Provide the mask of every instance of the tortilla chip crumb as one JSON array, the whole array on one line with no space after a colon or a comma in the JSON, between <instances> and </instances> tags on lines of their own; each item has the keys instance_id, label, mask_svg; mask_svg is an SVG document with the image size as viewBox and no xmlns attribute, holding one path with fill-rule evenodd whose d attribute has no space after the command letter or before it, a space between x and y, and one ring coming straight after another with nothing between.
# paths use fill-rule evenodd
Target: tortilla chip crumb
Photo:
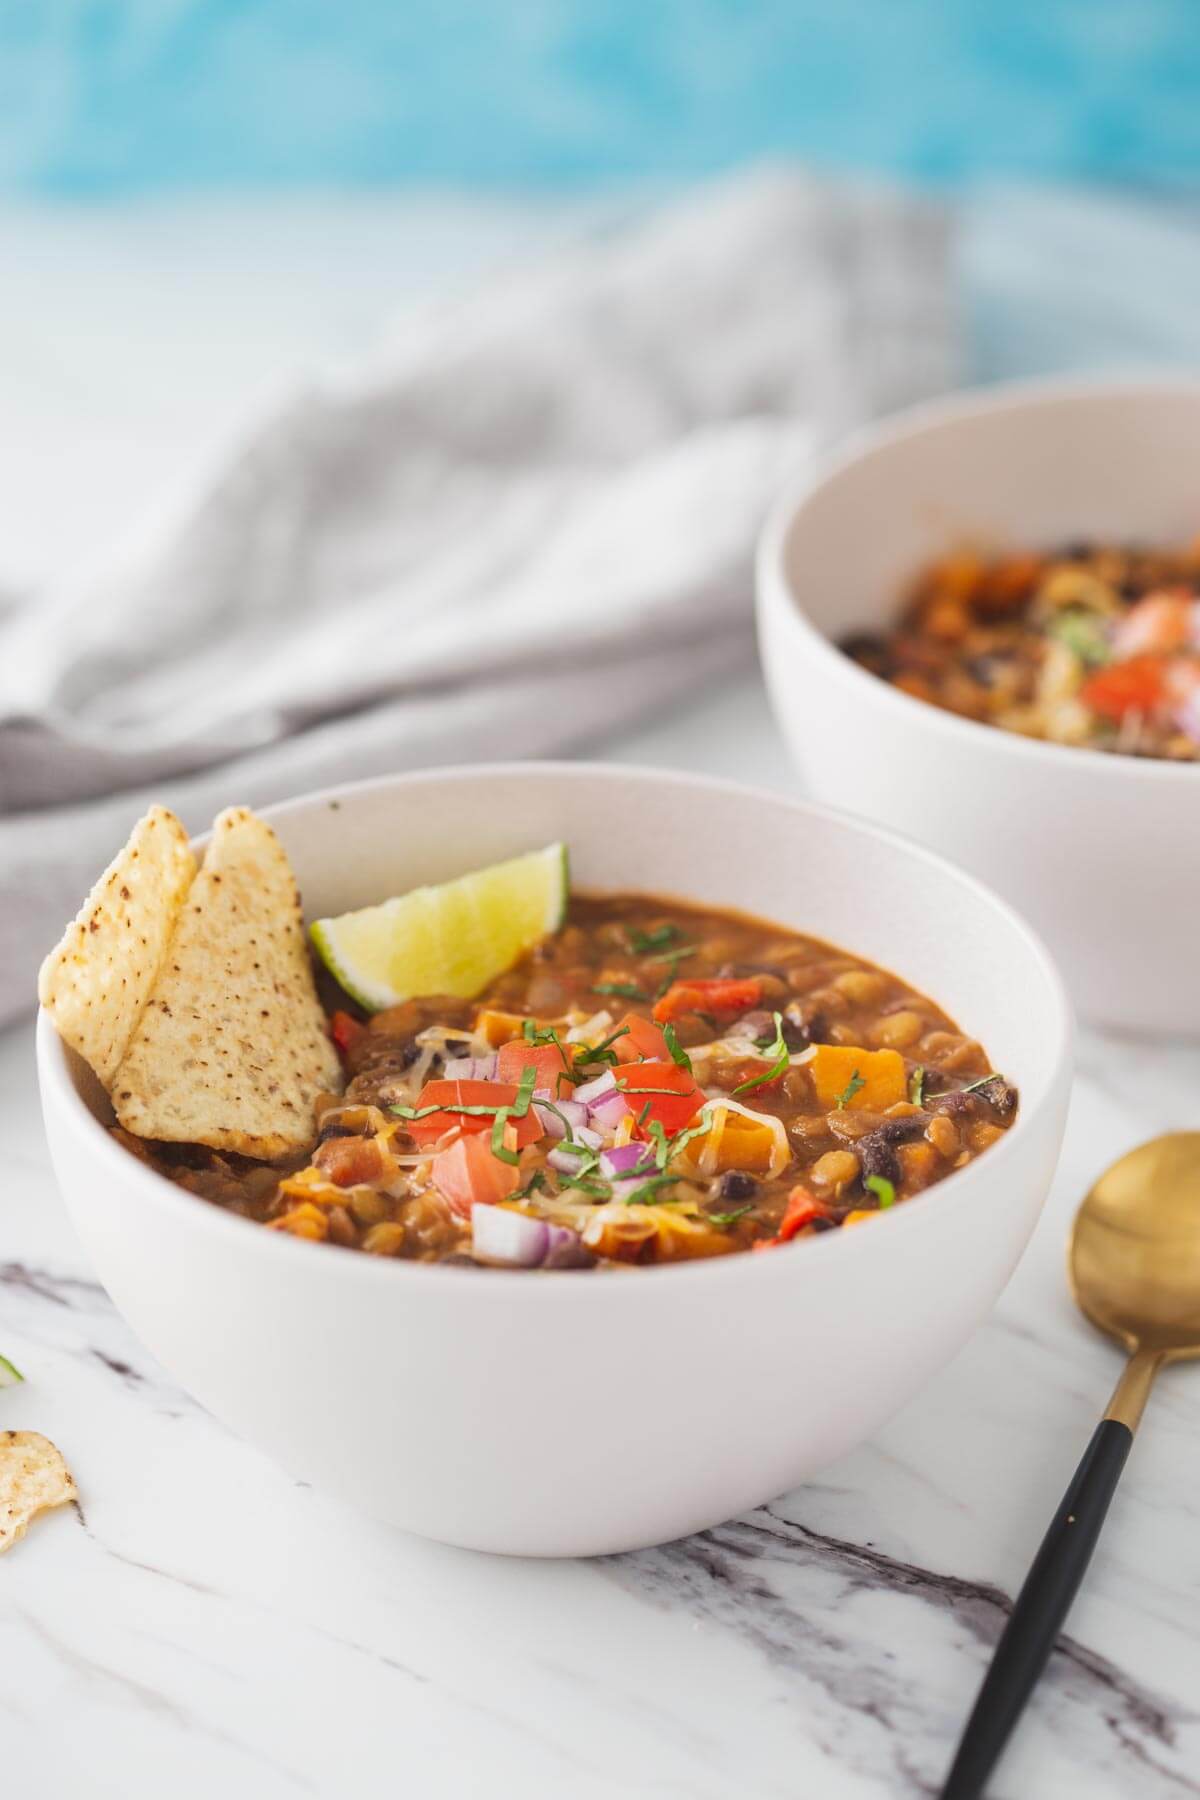
<instances>
[{"instance_id":1,"label":"tortilla chip crumb","mask_svg":"<svg viewBox=\"0 0 1200 1800\"><path fill-rule=\"evenodd\" d=\"M30 1522L42 1511L78 1500L76 1484L59 1450L50 1440L38 1432L9 1430L0 1432L0 1555L24 1536Z\"/></svg>"},{"instance_id":2,"label":"tortilla chip crumb","mask_svg":"<svg viewBox=\"0 0 1200 1800\"><path fill-rule=\"evenodd\" d=\"M340 1066L315 989L298 894L287 856L271 828L244 807L218 816L201 870L192 884L160 976L110 1086L118 1121L128 1132L162 1141L193 1143L267 1160L312 1142L316 1094L340 1087Z\"/></svg>"},{"instance_id":3,"label":"tortilla chip crumb","mask_svg":"<svg viewBox=\"0 0 1200 1800\"><path fill-rule=\"evenodd\" d=\"M180 821L164 807L154 806L136 825L127 843L97 881L79 913L40 968L38 997L54 1020L61 1036L89 1063L103 1083L109 1087L155 985L179 914L195 873L195 861Z\"/></svg>"}]
</instances>

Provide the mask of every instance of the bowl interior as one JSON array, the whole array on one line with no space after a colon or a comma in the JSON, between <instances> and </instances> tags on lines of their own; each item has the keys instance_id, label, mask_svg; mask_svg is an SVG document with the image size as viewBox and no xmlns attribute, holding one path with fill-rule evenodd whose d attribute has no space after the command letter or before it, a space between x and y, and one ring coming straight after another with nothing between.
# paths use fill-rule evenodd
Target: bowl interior
<instances>
[{"instance_id":1,"label":"bowl interior","mask_svg":"<svg viewBox=\"0 0 1200 1800\"><path fill-rule=\"evenodd\" d=\"M862 435L786 513L780 545L786 582L810 621L830 637L887 620L913 573L932 558L961 546L1003 550L1089 538L1168 544L1186 543L1200 527L1195 471L1200 454L1200 384L1019 389L937 402Z\"/></svg>"},{"instance_id":2,"label":"bowl interior","mask_svg":"<svg viewBox=\"0 0 1200 1800\"><path fill-rule=\"evenodd\" d=\"M744 910L824 939L893 970L937 1002L988 1048L997 1066L1020 1084L1026 1109L1046 1093L1066 1052L1070 1014L1056 972L1034 934L992 893L938 858L884 831L825 810L725 784L656 772L583 765L521 764L426 773L370 782L269 810L296 870L308 918L357 906L562 838L570 847L573 885L594 890L641 890ZM86 1107L103 1120L107 1103L87 1071L64 1052L62 1066Z\"/></svg>"}]
</instances>

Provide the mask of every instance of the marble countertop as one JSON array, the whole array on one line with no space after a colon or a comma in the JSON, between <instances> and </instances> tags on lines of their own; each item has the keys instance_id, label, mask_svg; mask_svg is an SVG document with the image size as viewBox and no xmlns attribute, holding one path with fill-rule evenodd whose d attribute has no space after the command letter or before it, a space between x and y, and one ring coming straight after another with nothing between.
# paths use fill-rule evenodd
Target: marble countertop
<instances>
[{"instance_id":1,"label":"marble countertop","mask_svg":"<svg viewBox=\"0 0 1200 1800\"><path fill-rule=\"evenodd\" d=\"M0 1036L0 1130L7 1174L0 1197L0 1347L25 1370L27 1384L2 1395L3 1425L42 1429L61 1445L78 1477L82 1505L41 1519L0 1567L0 1738L5 1789L28 1800L321 1796L518 1799L853 1800L933 1793L1014 1591L1117 1376L1119 1355L1074 1313L1062 1274L1065 1235L1074 1204L1103 1164L1147 1135L1196 1122L1200 1050L1084 1034L1062 1169L1031 1247L994 1313L959 1356L870 1444L771 1506L675 1545L587 1563L507 1561L426 1544L356 1516L289 1478L210 1419L141 1348L98 1287L63 1216L38 1119L30 1026ZM1200 1794L1200 1373L1183 1366L1163 1375L1068 1631L991 1791L1001 1800L1096 1800ZM220 394L202 369L191 405L96 372L88 430L98 445L105 416L117 448L102 477L109 502L132 512L139 480L163 479L246 403L242 338ZM758 679L747 675L716 696L598 754L791 783ZM49 486L22 466L23 508L0 552L0 569L39 575L53 563ZM73 377L46 363L60 383L47 410L34 393L0 424L0 467L14 466L25 426L52 443L54 406L69 420ZM258 397L331 332L306 291L314 322L259 348ZM94 493L78 492L76 550L100 528ZM0 296L0 336L11 336L13 296ZM95 331L111 347L118 335L111 310ZM169 331L148 347L151 370L168 350Z\"/></svg>"}]
</instances>

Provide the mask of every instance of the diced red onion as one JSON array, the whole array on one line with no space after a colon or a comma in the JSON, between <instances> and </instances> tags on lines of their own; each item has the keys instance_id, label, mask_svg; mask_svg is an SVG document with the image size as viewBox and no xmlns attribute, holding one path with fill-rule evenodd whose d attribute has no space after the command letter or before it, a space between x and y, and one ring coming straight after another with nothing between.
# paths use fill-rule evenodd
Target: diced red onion
<instances>
[{"instance_id":1,"label":"diced red onion","mask_svg":"<svg viewBox=\"0 0 1200 1800\"><path fill-rule=\"evenodd\" d=\"M561 1143L547 1154L547 1164L558 1172L569 1176L575 1173L582 1160L582 1152L569 1149Z\"/></svg>"},{"instance_id":2,"label":"diced red onion","mask_svg":"<svg viewBox=\"0 0 1200 1800\"><path fill-rule=\"evenodd\" d=\"M1200 744L1200 691L1192 693L1177 709L1175 715L1176 722L1185 735L1189 737L1193 743Z\"/></svg>"},{"instance_id":3,"label":"diced red onion","mask_svg":"<svg viewBox=\"0 0 1200 1800\"><path fill-rule=\"evenodd\" d=\"M567 1134L568 1126L573 1136L587 1124L587 1107L574 1100L554 1100L546 1089L534 1094L534 1110L546 1134L559 1140ZM553 1101L553 1111L549 1104L538 1104L539 1100L546 1102Z\"/></svg>"},{"instance_id":4,"label":"diced red onion","mask_svg":"<svg viewBox=\"0 0 1200 1800\"><path fill-rule=\"evenodd\" d=\"M614 1072L610 1067L599 1077L575 1089L575 1100L590 1109L606 1095L610 1095L618 1091Z\"/></svg>"},{"instance_id":5,"label":"diced red onion","mask_svg":"<svg viewBox=\"0 0 1200 1800\"><path fill-rule=\"evenodd\" d=\"M650 1173L656 1166L656 1158L652 1147L643 1143L630 1142L604 1151L599 1158L600 1171L609 1179L616 1180L638 1173Z\"/></svg>"},{"instance_id":6,"label":"diced red onion","mask_svg":"<svg viewBox=\"0 0 1200 1800\"><path fill-rule=\"evenodd\" d=\"M613 1183L611 1189L611 1201L616 1202L628 1203L645 1184L646 1176L627 1177Z\"/></svg>"},{"instance_id":7,"label":"diced red onion","mask_svg":"<svg viewBox=\"0 0 1200 1800\"><path fill-rule=\"evenodd\" d=\"M565 1227L538 1220L499 1206L475 1203L471 1212L474 1251L480 1258L517 1267L533 1268L541 1264L552 1253L561 1254L579 1245L578 1234ZM570 1259L564 1259L563 1266L570 1266Z\"/></svg>"},{"instance_id":8,"label":"diced red onion","mask_svg":"<svg viewBox=\"0 0 1200 1800\"><path fill-rule=\"evenodd\" d=\"M534 1267L542 1261L549 1246L549 1228L546 1223L508 1209L488 1204L474 1203L471 1214L474 1251L483 1258L524 1267Z\"/></svg>"},{"instance_id":9,"label":"diced red onion","mask_svg":"<svg viewBox=\"0 0 1200 1800\"><path fill-rule=\"evenodd\" d=\"M589 1111L591 1122L609 1130L615 1130L632 1109L623 1093L615 1088L612 1092L590 1106Z\"/></svg>"},{"instance_id":10,"label":"diced red onion","mask_svg":"<svg viewBox=\"0 0 1200 1800\"><path fill-rule=\"evenodd\" d=\"M456 1058L447 1060L444 1066L444 1078L451 1080L473 1080L488 1081L496 1079L497 1057L494 1053L488 1056L479 1058Z\"/></svg>"}]
</instances>

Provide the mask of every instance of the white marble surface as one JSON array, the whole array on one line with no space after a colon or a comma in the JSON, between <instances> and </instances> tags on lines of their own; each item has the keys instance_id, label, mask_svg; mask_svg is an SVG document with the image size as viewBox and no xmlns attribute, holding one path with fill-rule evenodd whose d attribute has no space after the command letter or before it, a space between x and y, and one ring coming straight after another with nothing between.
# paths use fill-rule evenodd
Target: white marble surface
<instances>
[{"instance_id":1,"label":"white marble surface","mask_svg":"<svg viewBox=\"0 0 1200 1800\"><path fill-rule=\"evenodd\" d=\"M1063 1166L1036 1238L991 1321L877 1439L805 1488L746 1518L663 1549L585 1564L507 1562L430 1546L358 1518L284 1476L210 1420L140 1348L94 1282L56 1196L37 1113L29 1028L0 1037L0 1343L29 1379L0 1398L0 1423L42 1429L62 1445L79 1479L82 1507L42 1519L0 1567L0 1782L21 1800L333 1796L552 1800L668 1795L683 1800L861 1800L933 1793L1005 1610L1116 1376L1118 1355L1074 1314L1063 1281L1063 1240L1074 1202L1104 1162L1151 1133L1197 1121L1200 1049L1084 1037ZM386 267L384 213L355 242L380 253L356 279L311 255L312 229L276 220L276 258L241 224L209 223L200 285L176 314L166 301L196 258L196 243L150 254L144 219L86 246L60 222L0 220L0 236L50 261L55 278L25 276L25 301L0 288L0 374L14 403L0 414L0 471L15 472L16 504L0 527L0 580L50 574L133 514L148 484L169 483L191 458L311 355L354 346L402 278L417 230ZM1200 1371L1182 1367L1163 1376L1068 1634L991 1791L1004 1800L1112 1800L1200 1793ZM791 779L757 679L748 676L602 754L717 771L786 786ZM451 238L453 270L574 223L521 216L512 232ZM78 315L60 283L89 295L91 351L58 330ZM163 397L163 374L195 337L202 372ZM220 254L230 235L259 244L256 282ZM283 330L266 325L300 267L309 275ZM17 341L28 378L24 388L2 359Z\"/></svg>"}]
</instances>

